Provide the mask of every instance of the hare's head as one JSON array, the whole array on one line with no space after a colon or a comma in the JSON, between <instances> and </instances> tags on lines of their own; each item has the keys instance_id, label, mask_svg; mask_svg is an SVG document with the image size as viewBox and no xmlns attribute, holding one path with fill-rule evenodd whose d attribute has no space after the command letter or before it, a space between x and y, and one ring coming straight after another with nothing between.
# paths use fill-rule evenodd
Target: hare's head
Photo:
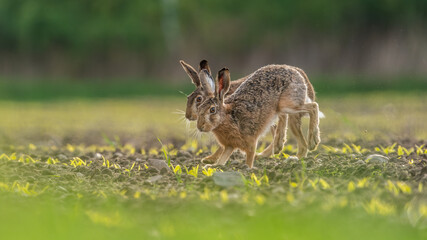
<instances>
[{"instance_id":1,"label":"hare's head","mask_svg":"<svg viewBox=\"0 0 427 240\"><path fill-rule=\"evenodd\" d=\"M224 104L224 97L229 90L230 86L230 74L228 69L224 68L218 72L217 77L215 81L215 89L208 94L206 99L203 102L198 108L197 127L200 131L204 132L208 132L216 128L221 122L225 115ZM213 80L210 72L206 70L202 70L199 74L199 78L202 84L209 82Z\"/></svg>"},{"instance_id":2,"label":"hare's head","mask_svg":"<svg viewBox=\"0 0 427 240\"><path fill-rule=\"evenodd\" d=\"M193 67L181 60L180 63L188 75L191 79L196 88L192 93L187 96L187 104L185 117L191 121L197 120L197 109L207 97L211 93L212 93L214 88L214 84L213 80L206 82L202 83L197 72ZM201 60L199 67L199 72L203 71L207 71L210 76L210 69L207 60Z\"/></svg>"}]
</instances>

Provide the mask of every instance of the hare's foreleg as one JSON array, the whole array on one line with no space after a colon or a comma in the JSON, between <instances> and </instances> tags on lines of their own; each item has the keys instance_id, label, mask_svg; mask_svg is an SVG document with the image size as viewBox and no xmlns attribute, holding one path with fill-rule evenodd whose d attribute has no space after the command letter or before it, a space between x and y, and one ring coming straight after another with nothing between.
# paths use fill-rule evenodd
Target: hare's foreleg
<instances>
[{"instance_id":1,"label":"hare's foreleg","mask_svg":"<svg viewBox=\"0 0 427 240\"><path fill-rule=\"evenodd\" d=\"M224 150L225 149L221 146L219 146L219 147L213 154L202 159L201 162L207 164L212 164L216 163L216 162L223 152Z\"/></svg>"},{"instance_id":2,"label":"hare's foreleg","mask_svg":"<svg viewBox=\"0 0 427 240\"><path fill-rule=\"evenodd\" d=\"M280 115L279 117L279 121L275 132L274 139L273 144L274 142L274 154L277 154L281 152L285 143L286 143L286 136L288 121L288 116L287 114L285 115Z\"/></svg>"},{"instance_id":3,"label":"hare's foreleg","mask_svg":"<svg viewBox=\"0 0 427 240\"><path fill-rule=\"evenodd\" d=\"M255 156L257 145L258 137L254 138L255 137L250 137L245 139L245 147L240 150L243 150L246 154L246 164L251 168L253 167L254 159L255 161Z\"/></svg>"},{"instance_id":4,"label":"hare's foreleg","mask_svg":"<svg viewBox=\"0 0 427 240\"><path fill-rule=\"evenodd\" d=\"M291 131L296 138L297 140L298 150L297 157L299 158L306 157L307 153L307 143L305 138L302 132L302 126L301 122L302 114L290 114L289 117L289 126L291 130Z\"/></svg>"},{"instance_id":5,"label":"hare's foreleg","mask_svg":"<svg viewBox=\"0 0 427 240\"><path fill-rule=\"evenodd\" d=\"M225 165L227 161L233 152L234 150L234 148L229 146L225 146L223 151L217 162L216 161L215 165Z\"/></svg>"},{"instance_id":6,"label":"hare's foreleg","mask_svg":"<svg viewBox=\"0 0 427 240\"><path fill-rule=\"evenodd\" d=\"M255 158L255 153L256 147L246 150L246 164L251 168L253 167L253 163Z\"/></svg>"}]
</instances>

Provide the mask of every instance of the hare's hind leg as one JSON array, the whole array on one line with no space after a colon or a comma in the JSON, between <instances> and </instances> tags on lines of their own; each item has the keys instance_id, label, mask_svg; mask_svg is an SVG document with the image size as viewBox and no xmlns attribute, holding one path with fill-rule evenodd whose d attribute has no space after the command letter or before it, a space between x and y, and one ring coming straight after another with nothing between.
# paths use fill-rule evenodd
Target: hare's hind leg
<instances>
[{"instance_id":1,"label":"hare's hind leg","mask_svg":"<svg viewBox=\"0 0 427 240\"><path fill-rule=\"evenodd\" d=\"M282 149L286 141L286 136L287 126L288 116L286 115L281 115L280 114L279 119L277 126L273 127L272 128L273 136L273 140L269 145L264 151L257 155L257 157L268 157L272 155L274 152L274 154L278 154Z\"/></svg>"},{"instance_id":2,"label":"hare's hind leg","mask_svg":"<svg viewBox=\"0 0 427 240\"><path fill-rule=\"evenodd\" d=\"M306 157L308 151L307 148L307 143L305 138L302 132L302 126L301 122L302 114L289 114L289 126L291 130L291 131L296 138L297 139L298 151L297 156L299 159L303 157Z\"/></svg>"},{"instance_id":3,"label":"hare's hind leg","mask_svg":"<svg viewBox=\"0 0 427 240\"><path fill-rule=\"evenodd\" d=\"M219 147L213 154L202 159L201 162L207 164L212 164L216 163L216 162L223 152L224 150L225 149L221 146L219 146Z\"/></svg>"},{"instance_id":4,"label":"hare's hind leg","mask_svg":"<svg viewBox=\"0 0 427 240\"><path fill-rule=\"evenodd\" d=\"M307 103L303 105L303 109L307 110L308 113L310 117L309 127L308 134L308 146L309 150L315 150L320 142L320 137L319 122L319 118L318 114L319 110L318 104L315 102L311 102L313 103Z\"/></svg>"},{"instance_id":5,"label":"hare's hind leg","mask_svg":"<svg viewBox=\"0 0 427 240\"><path fill-rule=\"evenodd\" d=\"M319 111L318 105L316 102L304 103L305 100L302 98L298 98L298 96L294 96L288 92L282 95L279 102L279 108L282 113L295 114L304 113L308 113L310 118L309 128L308 135L308 146L309 150L315 150L320 142L319 119L318 113Z\"/></svg>"}]
</instances>

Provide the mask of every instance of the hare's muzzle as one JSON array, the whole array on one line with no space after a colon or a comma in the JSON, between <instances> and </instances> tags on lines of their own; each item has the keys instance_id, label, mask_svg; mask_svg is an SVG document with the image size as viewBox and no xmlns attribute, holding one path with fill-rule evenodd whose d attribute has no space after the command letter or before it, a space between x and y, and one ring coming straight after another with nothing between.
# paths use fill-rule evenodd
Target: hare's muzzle
<instances>
[{"instance_id":1,"label":"hare's muzzle","mask_svg":"<svg viewBox=\"0 0 427 240\"><path fill-rule=\"evenodd\" d=\"M207 126L199 120L198 119L197 126L198 130L202 132L206 132L209 130L205 127Z\"/></svg>"},{"instance_id":2,"label":"hare's muzzle","mask_svg":"<svg viewBox=\"0 0 427 240\"><path fill-rule=\"evenodd\" d=\"M187 110L185 115L186 119L190 121L194 121L197 120L197 114L192 113L192 112Z\"/></svg>"}]
</instances>

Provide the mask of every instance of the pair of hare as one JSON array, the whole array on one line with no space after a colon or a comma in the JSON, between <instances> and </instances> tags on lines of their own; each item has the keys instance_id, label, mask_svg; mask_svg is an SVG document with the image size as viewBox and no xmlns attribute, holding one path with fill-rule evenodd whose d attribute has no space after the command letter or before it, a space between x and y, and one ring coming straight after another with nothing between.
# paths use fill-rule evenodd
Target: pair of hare
<instances>
[{"instance_id":1,"label":"pair of hare","mask_svg":"<svg viewBox=\"0 0 427 240\"><path fill-rule=\"evenodd\" d=\"M315 100L315 92L304 71L298 68L286 65L270 65L262 67L246 77L234 81L230 81L230 71L225 67L218 72L216 79L213 79L207 60L202 60L198 71L183 61L179 61L196 88L187 98L186 118L191 121L197 120L197 128L203 132L213 132L220 146L214 154L203 159L203 163L219 165L224 165L235 149L240 149L246 153L246 164L252 169L258 140L271 126L274 135L273 142L258 156L267 157L274 153L280 152L286 140L286 133L288 122L292 132L297 138L298 149L297 158L305 157L308 150L315 150L320 142L319 121L319 107ZM308 134L308 144L303 135L301 127L301 119L307 112L310 118ZM277 126L273 126L274 120L279 119Z\"/></svg>"}]
</instances>

